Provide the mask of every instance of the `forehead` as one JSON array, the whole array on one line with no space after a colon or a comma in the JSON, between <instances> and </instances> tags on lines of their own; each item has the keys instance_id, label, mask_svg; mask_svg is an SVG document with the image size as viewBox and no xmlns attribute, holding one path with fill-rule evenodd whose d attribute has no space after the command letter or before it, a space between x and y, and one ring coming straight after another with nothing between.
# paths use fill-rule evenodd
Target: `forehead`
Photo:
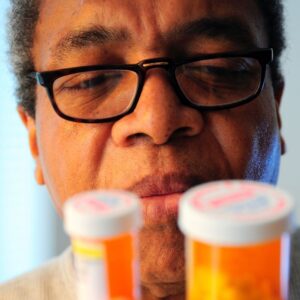
<instances>
[{"instance_id":1,"label":"forehead","mask_svg":"<svg viewBox=\"0 0 300 300\"><path fill-rule=\"evenodd\" d=\"M132 45L138 44L146 49L155 49L163 46L171 35L177 30L186 29L186 34L191 28L186 25L204 19L229 20L236 29L240 29L240 35L247 31L244 39L249 39L250 43L258 47L264 47L266 38L262 15L257 6L256 1L250 0L161 0L78 0L42 0L40 8L39 21L36 28L33 53L35 63L42 68L47 67L40 64L50 61L61 41L69 38L71 32L80 32L89 27L99 27L111 30L116 30L119 40L129 40ZM104 35L109 32L105 30Z\"/></svg>"}]
</instances>

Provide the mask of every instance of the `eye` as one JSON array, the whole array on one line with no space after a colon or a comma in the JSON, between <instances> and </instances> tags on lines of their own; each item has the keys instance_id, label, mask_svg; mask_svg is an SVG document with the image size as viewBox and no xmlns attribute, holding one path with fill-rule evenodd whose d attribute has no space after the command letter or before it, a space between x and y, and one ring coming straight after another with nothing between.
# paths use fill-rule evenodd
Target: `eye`
<instances>
[{"instance_id":1,"label":"eye","mask_svg":"<svg viewBox=\"0 0 300 300\"><path fill-rule=\"evenodd\" d=\"M195 104L206 106L216 106L233 103L247 98L256 93L259 87L261 79L261 66L259 61L253 58L241 57L223 57L196 61L182 65L176 71L176 79L182 91L189 100Z\"/></svg>"},{"instance_id":2,"label":"eye","mask_svg":"<svg viewBox=\"0 0 300 300\"><path fill-rule=\"evenodd\" d=\"M258 62L254 59L250 58L218 58L214 59L202 60L187 64L181 69L182 76L184 75L195 83L211 85L213 87L219 87L236 88L247 85L250 82L252 82L253 78L256 80L258 74L260 74L260 66Z\"/></svg>"},{"instance_id":3,"label":"eye","mask_svg":"<svg viewBox=\"0 0 300 300\"><path fill-rule=\"evenodd\" d=\"M222 59L216 59L206 60L195 63L193 63L188 66L189 72L196 74L205 74L221 78L230 76L230 77L234 76L249 75L253 74L253 72L257 71L257 63L252 64L251 59L242 58L244 59L239 58L235 59L236 58L224 58Z\"/></svg>"},{"instance_id":4,"label":"eye","mask_svg":"<svg viewBox=\"0 0 300 300\"><path fill-rule=\"evenodd\" d=\"M117 72L103 72L96 71L92 72L88 72L77 74L65 79L61 84L57 85L56 92L64 92L62 91L72 92L90 90L104 89L111 88L119 83L118 82L122 79L122 74Z\"/></svg>"}]
</instances>

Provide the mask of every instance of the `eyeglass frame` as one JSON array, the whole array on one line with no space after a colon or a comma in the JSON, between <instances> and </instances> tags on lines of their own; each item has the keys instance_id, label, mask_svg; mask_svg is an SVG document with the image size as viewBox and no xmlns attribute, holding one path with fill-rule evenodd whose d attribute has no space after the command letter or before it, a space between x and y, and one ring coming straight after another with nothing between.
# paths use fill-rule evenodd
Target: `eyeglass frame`
<instances>
[{"instance_id":1,"label":"eyeglass frame","mask_svg":"<svg viewBox=\"0 0 300 300\"><path fill-rule=\"evenodd\" d=\"M147 59L141 61L136 64L115 64L95 65L67 68L50 71L38 72L31 72L27 75L36 80L38 84L45 87L53 108L58 115L64 119L75 122L84 123L103 123L116 121L134 111L138 103L145 81L147 70L155 68L164 68L168 73L171 84L179 98L182 104L193 108L200 111L216 111L238 107L249 102L257 97L261 92L264 86L266 70L267 65L271 63L273 59L273 48L259 48L254 50L242 51L227 52L199 55L177 60L172 59L168 57L163 57ZM112 117L97 119L85 119L72 117L67 115L60 110L55 100L53 88L54 81L64 76L87 71L96 71L98 70L128 70L136 73L138 77L138 83L134 98L132 99L131 104L126 111ZM177 67L191 62L218 58L229 58L243 57L257 59L261 67L261 75L260 84L255 94L232 103L214 106L209 106L197 105L189 100L184 94L177 81L175 72Z\"/></svg>"}]
</instances>

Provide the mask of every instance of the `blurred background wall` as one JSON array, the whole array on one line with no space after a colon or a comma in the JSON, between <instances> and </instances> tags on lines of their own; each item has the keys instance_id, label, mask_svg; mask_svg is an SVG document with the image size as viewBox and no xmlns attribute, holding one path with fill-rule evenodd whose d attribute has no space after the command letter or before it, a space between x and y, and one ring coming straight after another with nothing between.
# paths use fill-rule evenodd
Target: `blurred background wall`
<instances>
[{"instance_id":1,"label":"blurred background wall","mask_svg":"<svg viewBox=\"0 0 300 300\"><path fill-rule=\"evenodd\" d=\"M45 188L37 186L34 180L34 165L28 149L26 132L21 123L16 112L16 101L14 95L14 82L7 63L7 44L5 38L5 16L9 4L9 0L1 0L0 5L0 97L1 101L0 112L0 245L0 283L36 267L46 260L58 254L68 245L68 241L62 230L61 222L55 212L48 194ZM287 143L287 153L282 160L281 172L279 186L290 192L300 202L300 183L298 169L300 165L300 140L299 136L300 122L300 103L298 99L300 90L300 36L299 31L300 21L299 16L300 2L296 0L285 0L288 47L283 59L284 72L286 77L286 88L281 109L284 135ZM300 216L298 209L298 221Z\"/></svg>"},{"instance_id":2,"label":"blurred background wall","mask_svg":"<svg viewBox=\"0 0 300 300\"><path fill-rule=\"evenodd\" d=\"M16 111L16 99L14 95L14 80L8 64L6 34L5 35L6 14L9 4L9 0L0 0L0 115L0 238L0 283L36 267L46 260L61 252L67 245L68 241L62 230L61 223L55 212L47 191L44 187L37 186L34 179L34 165L30 155L27 140L27 133L20 120Z\"/></svg>"}]
</instances>

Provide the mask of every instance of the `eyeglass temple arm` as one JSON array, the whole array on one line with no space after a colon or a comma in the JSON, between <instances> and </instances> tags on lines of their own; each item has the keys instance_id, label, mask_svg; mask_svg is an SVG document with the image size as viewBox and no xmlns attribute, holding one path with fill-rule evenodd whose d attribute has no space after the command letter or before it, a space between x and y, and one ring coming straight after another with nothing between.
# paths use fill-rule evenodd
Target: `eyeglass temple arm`
<instances>
[{"instance_id":1,"label":"eyeglass temple arm","mask_svg":"<svg viewBox=\"0 0 300 300\"><path fill-rule=\"evenodd\" d=\"M29 77L36 80L40 85L44 86L44 84L45 84L43 79L39 72L31 72L28 74L28 78Z\"/></svg>"}]
</instances>

